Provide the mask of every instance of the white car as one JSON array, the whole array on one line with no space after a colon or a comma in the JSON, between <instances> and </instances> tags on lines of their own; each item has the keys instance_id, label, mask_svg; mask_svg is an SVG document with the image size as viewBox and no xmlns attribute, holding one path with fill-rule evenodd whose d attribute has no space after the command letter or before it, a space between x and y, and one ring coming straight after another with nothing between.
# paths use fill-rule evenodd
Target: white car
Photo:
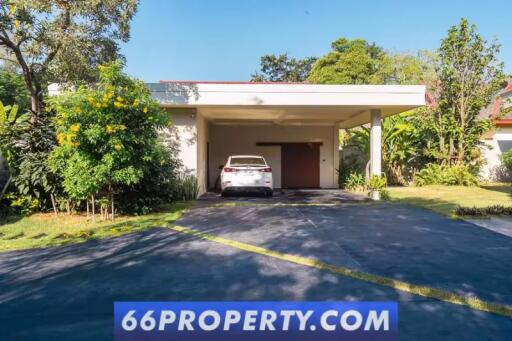
<instances>
[{"instance_id":1,"label":"white car","mask_svg":"<svg viewBox=\"0 0 512 341\"><path fill-rule=\"evenodd\" d=\"M272 170L263 157L254 155L233 155L228 158L227 162L223 167L220 175L221 189L222 196L226 196L228 193L237 192L253 192L258 191L263 192L266 196L271 197L273 194L273 183Z\"/></svg>"}]
</instances>

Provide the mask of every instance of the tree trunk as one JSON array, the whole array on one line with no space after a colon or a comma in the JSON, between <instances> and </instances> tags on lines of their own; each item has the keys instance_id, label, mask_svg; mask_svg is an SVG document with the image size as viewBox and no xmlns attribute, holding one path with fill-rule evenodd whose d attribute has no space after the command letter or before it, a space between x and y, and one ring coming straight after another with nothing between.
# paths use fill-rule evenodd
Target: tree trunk
<instances>
[{"instance_id":1,"label":"tree trunk","mask_svg":"<svg viewBox=\"0 0 512 341\"><path fill-rule=\"evenodd\" d=\"M446 158L447 152L446 153L445 139L441 132L438 136L439 138L439 149L440 155L436 155L438 156L436 158L442 162L440 163L444 163Z\"/></svg>"},{"instance_id":2,"label":"tree trunk","mask_svg":"<svg viewBox=\"0 0 512 341\"><path fill-rule=\"evenodd\" d=\"M38 95L34 93L34 94L31 95L31 108L33 112L37 115L38 115L41 113L41 109L42 105L41 106L40 100Z\"/></svg>"},{"instance_id":3,"label":"tree trunk","mask_svg":"<svg viewBox=\"0 0 512 341\"><path fill-rule=\"evenodd\" d=\"M89 200L90 199L86 198L86 220L89 220L90 211L89 206Z\"/></svg>"},{"instance_id":4,"label":"tree trunk","mask_svg":"<svg viewBox=\"0 0 512 341\"><path fill-rule=\"evenodd\" d=\"M465 147L464 134L462 131L459 136L458 149L458 155L457 160L460 162L464 160L465 156Z\"/></svg>"},{"instance_id":5,"label":"tree trunk","mask_svg":"<svg viewBox=\"0 0 512 341\"><path fill-rule=\"evenodd\" d=\"M58 212L57 210L55 197L53 193L50 193L50 196L51 200L54 213L55 218L56 217L58 216Z\"/></svg>"},{"instance_id":6,"label":"tree trunk","mask_svg":"<svg viewBox=\"0 0 512 341\"><path fill-rule=\"evenodd\" d=\"M449 148L448 161L448 165L452 165L453 156L455 152L455 150L454 141L452 137L450 137L449 142Z\"/></svg>"},{"instance_id":7,"label":"tree trunk","mask_svg":"<svg viewBox=\"0 0 512 341\"><path fill-rule=\"evenodd\" d=\"M94 194L91 198L92 210L92 222L94 223L96 222L95 215L95 201Z\"/></svg>"},{"instance_id":8,"label":"tree trunk","mask_svg":"<svg viewBox=\"0 0 512 341\"><path fill-rule=\"evenodd\" d=\"M31 93L31 107L32 111L37 115L35 116L40 116L41 113L43 109L42 87L37 81L34 81L33 89L34 89ZM32 79L34 79L34 77L32 74Z\"/></svg>"},{"instance_id":9,"label":"tree trunk","mask_svg":"<svg viewBox=\"0 0 512 341\"><path fill-rule=\"evenodd\" d=\"M115 194L111 193L111 220L114 221L114 214L115 210L114 203L114 195Z\"/></svg>"},{"instance_id":10,"label":"tree trunk","mask_svg":"<svg viewBox=\"0 0 512 341\"><path fill-rule=\"evenodd\" d=\"M33 114L32 121L35 121L35 118L41 113L42 109L42 86L39 79L37 79L33 69L32 65L28 65L23 55L23 53L20 47L7 37L1 37L2 45L5 45L15 56L21 69L22 73L27 89L30 94L31 98L31 107Z\"/></svg>"}]
</instances>

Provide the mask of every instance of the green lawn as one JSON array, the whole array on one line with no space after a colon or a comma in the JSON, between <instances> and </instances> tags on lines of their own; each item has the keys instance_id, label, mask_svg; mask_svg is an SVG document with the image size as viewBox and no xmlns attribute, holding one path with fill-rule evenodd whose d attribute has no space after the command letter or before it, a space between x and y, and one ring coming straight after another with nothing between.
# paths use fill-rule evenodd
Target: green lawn
<instances>
[{"instance_id":1,"label":"green lawn","mask_svg":"<svg viewBox=\"0 0 512 341\"><path fill-rule=\"evenodd\" d=\"M165 226L177 220L188 207L189 203L177 203L160 212L139 216L120 216L114 222L108 221L93 223L87 220L85 216L74 215L70 216L63 214L56 217L51 214L36 214L26 217L12 217L4 221L0 221L0 251L45 247L82 242L92 238L102 238L116 236L127 233L145 230L154 227Z\"/></svg>"},{"instance_id":2,"label":"green lawn","mask_svg":"<svg viewBox=\"0 0 512 341\"><path fill-rule=\"evenodd\" d=\"M455 208L459 205L464 206L470 206L483 207L491 205L495 205L512 206L512 185L500 183L502 184L488 184L468 187L462 186L450 186L436 185L420 187L388 187L392 201L406 203L427 208L440 213L453 217Z\"/></svg>"}]
</instances>

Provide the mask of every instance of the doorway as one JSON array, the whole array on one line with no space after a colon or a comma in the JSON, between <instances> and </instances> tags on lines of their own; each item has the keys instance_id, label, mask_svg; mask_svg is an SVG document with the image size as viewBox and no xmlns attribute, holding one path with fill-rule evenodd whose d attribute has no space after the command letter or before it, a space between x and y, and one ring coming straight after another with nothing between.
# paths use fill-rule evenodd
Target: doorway
<instances>
[{"instance_id":1,"label":"doorway","mask_svg":"<svg viewBox=\"0 0 512 341\"><path fill-rule=\"evenodd\" d=\"M319 188L320 168L320 143L282 143L281 160L281 167L282 173L281 178L282 184L282 188Z\"/></svg>"}]
</instances>

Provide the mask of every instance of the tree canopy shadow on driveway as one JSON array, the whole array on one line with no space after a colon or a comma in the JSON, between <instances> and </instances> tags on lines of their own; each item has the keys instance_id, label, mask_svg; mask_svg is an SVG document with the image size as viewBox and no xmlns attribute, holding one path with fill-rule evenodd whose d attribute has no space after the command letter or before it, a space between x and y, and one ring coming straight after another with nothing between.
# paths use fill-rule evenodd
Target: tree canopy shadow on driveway
<instances>
[{"instance_id":1,"label":"tree canopy shadow on driveway","mask_svg":"<svg viewBox=\"0 0 512 341\"><path fill-rule=\"evenodd\" d=\"M270 300L277 300L287 295L283 292L294 283L294 278L269 268L263 271L264 262L263 257L256 261L253 255L223 248L189 237L180 235L164 228L112 238L61 247L35 250L0 253L0 323L3 335L26 339L56 338L60 336L71 339L111 338L112 325L113 301L160 300L231 300L241 298L249 300L266 297Z\"/></svg>"},{"instance_id":2,"label":"tree canopy shadow on driveway","mask_svg":"<svg viewBox=\"0 0 512 341\"><path fill-rule=\"evenodd\" d=\"M463 221L450 219L427 210L405 205L364 203L353 205L343 205L336 207L293 206L257 207L203 207L182 217L177 224L203 232L281 252L312 258L327 263L411 283L449 291L464 296L476 295L482 299L501 304L512 304L512 278L509 266L512 262L512 239ZM436 329L441 329L445 326L443 333L470 328L469 324L478 325L484 330L491 330L493 325L499 330L511 330L512 326L509 319L422 298L401 293L399 297L415 301L402 309L427 312L443 316L442 320L437 320ZM417 314L401 314L402 326L411 325L415 327L422 323ZM368 299L368 292L364 291L359 295L353 293L353 299L362 300ZM319 286L325 295L329 282ZM334 285L333 292L340 292L340 286ZM481 337L482 333L473 331L477 334L470 335ZM316 292L313 286L309 292ZM405 323L414 320L418 323Z\"/></svg>"},{"instance_id":3,"label":"tree canopy shadow on driveway","mask_svg":"<svg viewBox=\"0 0 512 341\"><path fill-rule=\"evenodd\" d=\"M153 301L274 300L342 301L346 300L399 301L400 334L406 339L447 338L481 339L483 334L503 339L512 332L512 324L508 318L476 311L467 308L402 293L389 288L354 280L315 269L231 248L191 236L179 234L163 227L110 239L94 240L85 243L45 249L0 253L0 323L3 335L8 339L111 339L113 330L113 301ZM285 224L282 211L269 217L261 212L257 214L247 207L243 210L235 209L237 220L229 220L234 214L225 215L224 224L213 221L213 213L204 208L200 211L192 210L180 221L184 223L195 217L195 222L210 233L227 234L231 228L232 238L259 238L266 248L289 252L304 248L312 255L319 255L318 250L325 250L325 255L335 252L327 261L334 261L342 256L355 266L366 267L342 247L333 248L338 241L331 236L318 234L317 228L300 229L302 219L317 221L313 214L305 212L306 219L293 210L290 214L301 217L296 225ZM271 234L265 234L265 226L271 223L275 227ZM257 217L256 225L247 223Z\"/></svg>"},{"instance_id":4,"label":"tree canopy shadow on driveway","mask_svg":"<svg viewBox=\"0 0 512 341\"><path fill-rule=\"evenodd\" d=\"M405 205L389 204L364 204L332 207L281 207L277 206L261 207L201 207L193 209L175 223L196 230L281 252L295 254L316 259L331 264L373 273L392 278L419 284L432 285L464 295L476 295L486 300L512 304L512 278L508 267L512 262L512 239L464 221L450 219L427 210Z\"/></svg>"}]
</instances>

